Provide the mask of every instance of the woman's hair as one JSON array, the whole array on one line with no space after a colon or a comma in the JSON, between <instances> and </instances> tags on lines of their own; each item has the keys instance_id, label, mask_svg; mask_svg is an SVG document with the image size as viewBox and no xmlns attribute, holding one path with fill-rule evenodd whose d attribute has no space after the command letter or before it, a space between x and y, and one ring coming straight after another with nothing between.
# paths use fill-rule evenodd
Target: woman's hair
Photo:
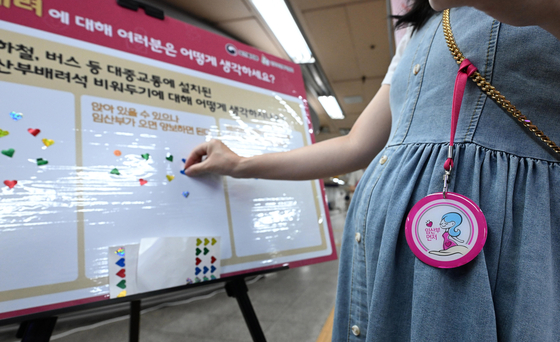
<instances>
[{"instance_id":1,"label":"woman's hair","mask_svg":"<svg viewBox=\"0 0 560 342\"><path fill-rule=\"evenodd\" d=\"M428 0L408 0L410 8L408 12L402 15L396 15L391 17L397 20L395 28L399 28L409 26L413 26L413 32L419 29L437 12L431 8Z\"/></svg>"},{"instance_id":2,"label":"woman's hair","mask_svg":"<svg viewBox=\"0 0 560 342\"><path fill-rule=\"evenodd\" d=\"M460 235L461 231L461 230L457 228L462 222L462 218L460 214L453 212L443 215L442 220L443 220L448 223L450 222L454 222L456 224L450 229L449 230L449 235L456 237Z\"/></svg>"}]
</instances>

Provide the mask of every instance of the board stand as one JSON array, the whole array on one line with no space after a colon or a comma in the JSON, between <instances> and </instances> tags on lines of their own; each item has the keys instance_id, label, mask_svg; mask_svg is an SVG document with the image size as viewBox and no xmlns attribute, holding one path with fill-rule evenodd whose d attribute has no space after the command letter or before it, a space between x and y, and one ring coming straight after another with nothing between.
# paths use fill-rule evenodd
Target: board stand
<instances>
[{"instance_id":1,"label":"board stand","mask_svg":"<svg viewBox=\"0 0 560 342\"><path fill-rule=\"evenodd\" d=\"M236 277L233 279L226 282L225 286L226 292L229 297L234 297L236 298L248 328L254 342L267 342L249 297L248 294L248 289L244 277Z\"/></svg>"},{"instance_id":2,"label":"board stand","mask_svg":"<svg viewBox=\"0 0 560 342\"><path fill-rule=\"evenodd\" d=\"M139 342L140 328L141 302L141 300L134 300L130 302L130 308L129 331L129 342Z\"/></svg>"},{"instance_id":3,"label":"board stand","mask_svg":"<svg viewBox=\"0 0 560 342\"><path fill-rule=\"evenodd\" d=\"M43 318L26 321L21 323L15 338L22 338L21 342L48 342L50 339L56 323L58 317L46 317L48 318Z\"/></svg>"}]
</instances>

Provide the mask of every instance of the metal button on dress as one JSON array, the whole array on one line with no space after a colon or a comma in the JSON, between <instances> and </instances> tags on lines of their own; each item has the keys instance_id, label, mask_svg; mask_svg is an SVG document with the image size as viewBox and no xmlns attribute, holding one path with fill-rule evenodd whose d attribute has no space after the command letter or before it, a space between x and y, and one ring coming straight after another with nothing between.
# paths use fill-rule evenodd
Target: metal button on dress
<instances>
[{"instance_id":1,"label":"metal button on dress","mask_svg":"<svg viewBox=\"0 0 560 342\"><path fill-rule=\"evenodd\" d=\"M382 166L387 160L388 158L385 154L379 161L379 162Z\"/></svg>"},{"instance_id":2,"label":"metal button on dress","mask_svg":"<svg viewBox=\"0 0 560 342\"><path fill-rule=\"evenodd\" d=\"M360 334L360 330L358 326L357 325L353 325L351 329L352 329L352 333L356 336L359 336Z\"/></svg>"},{"instance_id":3,"label":"metal button on dress","mask_svg":"<svg viewBox=\"0 0 560 342\"><path fill-rule=\"evenodd\" d=\"M420 64L416 64L413 69L414 76L415 74L416 76L419 72L421 67Z\"/></svg>"},{"instance_id":4,"label":"metal button on dress","mask_svg":"<svg viewBox=\"0 0 560 342\"><path fill-rule=\"evenodd\" d=\"M361 240L361 235L358 231L355 235L355 240L359 243Z\"/></svg>"}]
</instances>

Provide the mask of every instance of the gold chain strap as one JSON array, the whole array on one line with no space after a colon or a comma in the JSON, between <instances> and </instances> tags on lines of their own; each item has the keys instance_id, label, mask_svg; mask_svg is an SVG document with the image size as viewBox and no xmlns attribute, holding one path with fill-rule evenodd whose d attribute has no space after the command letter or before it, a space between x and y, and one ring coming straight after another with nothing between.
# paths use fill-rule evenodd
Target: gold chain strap
<instances>
[{"instance_id":1,"label":"gold chain strap","mask_svg":"<svg viewBox=\"0 0 560 342\"><path fill-rule=\"evenodd\" d=\"M477 70L470 78L489 96L499 105L515 118L525 127L532 132L545 143L555 152L560 154L560 148L524 115L493 86L483 78ZM443 32L450 51L459 66L465 58L459 49L455 41L453 33L450 25L449 8L443 11Z\"/></svg>"}]
</instances>

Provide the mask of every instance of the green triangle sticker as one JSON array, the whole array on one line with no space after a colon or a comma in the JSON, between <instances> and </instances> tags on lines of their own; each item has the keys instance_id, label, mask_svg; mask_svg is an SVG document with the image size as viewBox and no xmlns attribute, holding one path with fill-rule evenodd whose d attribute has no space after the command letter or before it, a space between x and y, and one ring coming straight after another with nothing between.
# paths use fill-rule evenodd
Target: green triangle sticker
<instances>
[{"instance_id":1,"label":"green triangle sticker","mask_svg":"<svg viewBox=\"0 0 560 342\"><path fill-rule=\"evenodd\" d=\"M126 287L126 280L121 280L116 286L122 289L125 289Z\"/></svg>"}]
</instances>

